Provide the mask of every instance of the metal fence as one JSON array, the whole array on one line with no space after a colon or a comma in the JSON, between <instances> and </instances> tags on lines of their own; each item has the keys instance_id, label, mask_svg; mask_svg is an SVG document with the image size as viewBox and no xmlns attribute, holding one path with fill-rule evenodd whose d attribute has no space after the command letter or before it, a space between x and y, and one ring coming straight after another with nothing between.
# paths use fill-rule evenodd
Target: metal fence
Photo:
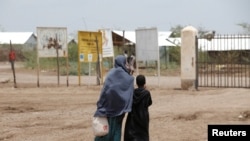
<instances>
[{"instance_id":1,"label":"metal fence","mask_svg":"<svg viewBox=\"0 0 250 141\"><path fill-rule=\"evenodd\" d=\"M198 52L197 56L198 78L198 87L219 87L242 88L250 88L250 35L216 35L213 39L209 40L201 38L197 38L197 46Z\"/></svg>"}]
</instances>

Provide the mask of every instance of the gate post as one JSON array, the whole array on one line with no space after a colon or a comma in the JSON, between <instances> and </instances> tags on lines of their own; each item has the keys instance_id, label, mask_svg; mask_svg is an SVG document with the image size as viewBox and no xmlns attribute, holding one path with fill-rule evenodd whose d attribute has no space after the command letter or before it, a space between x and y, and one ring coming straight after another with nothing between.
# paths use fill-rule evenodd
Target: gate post
<instances>
[{"instance_id":1,"label":"gate post","mask_svg":"<svg viewBox=\"0 0 250 141\"><path fill-rule=\"evenodd\" d=\"M186 26L188 27L183 28L181 32L181 88L184 90L193 89L197 89L197 78L196 71L197 73L196 60L196 38L198 33L197 29L191 26Z\"/></svg>"}]
</instances>

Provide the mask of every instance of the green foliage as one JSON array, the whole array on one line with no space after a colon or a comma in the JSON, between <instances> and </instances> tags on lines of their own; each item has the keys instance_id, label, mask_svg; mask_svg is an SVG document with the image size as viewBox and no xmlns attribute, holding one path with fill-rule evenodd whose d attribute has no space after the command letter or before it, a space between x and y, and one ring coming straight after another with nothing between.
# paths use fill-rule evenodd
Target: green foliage
<instances>
[{"instance_id":1,"label":"green foliage","mask_svg":"<svg viewBox=\"0 0 250 141\"><path fill-rule=\"evenodd\" d=\"M78 75L78 51L77 44L70 44L68 48L68 65L69 67L67 69L67 58L62 57L58 58L59 67L60 75L67 75L67 73L70 75ZM40 70L55 71L57 70L57 58L53 58L39 58L39 62ZM37 52L35 51L28 51L23 53L25 57L25 67L27 68L36 69L37 67ZM89 75L89 73L94 74L96 73L96 63L91 63L91 66L90 71L92 72L89 72L89 63L81 63L80 66L80 73L84 75Z\"/></svg>"},{"instance_id":2,"label":"green foliage","mask_svg":"<svg viewBox=\"0 0 250 141\"><path fill-rule=\"evenodd\" d=\"M23 53L25 65L26 69L27 68L35 69L37 64L37 52L35 51L27 51L23 52Z\"/></svg>"},{"instance_id":3,"label":"green foliage","mask_svg":"<svg viewBox=\"0 0 250 141\"><path fill-rule=\"evenodd\" d=\"M130 55L133 53L135 53L135 46L133 45L127 45L125 46L114 46L114 56L121 55L123 55L125 50L127 50L129 56Z\"/></svg>"},{"instance_id":4,"label":"green foliage","mask_svg":"<svg viewBox=\"0 0 250 141\"><path fill-rule=\"evenodd\" d=\"M185 29L185 26L181 25L177 25L173 27L171 27L170 31L172 31L172 34L169 36L173 38L180 37L181 37L181 32L184 27ZM207 30L203 27L197 27L198 33L198 35L202 36L203 35L207 32L209 31Z\"/></svg>"},{"instance_id":5,"label":"green foliage","mask_svg":"<svg viewBox=\"0 0 250 141\"><path fill-rule=\"evenodd\" d=\"M243 31L248 34L250 34L250 24L248 23L238 23L240 24L236 24L241 27L242 27Z\"/></svg>"},{"instance_id":6,"label":"green foliage","mask_svg":"<svg viewBox=\"0 0 250 141\"><path fill-rule=\"evenodd\" d=\"M209 54L208 56L208 52L204 52L200 50L199 52L198 50L198 58L199 62L210 62L210 59L211 61Z\"/></svg>"},{"instance_id":7,"label":"green foliage","mask_svg":"<svg viewBox=\"0 0 250 141\"><path fill-rule=\"evenodd\" d=\"M168 62L168 64L161 64L161 69L168 69L168 70L172 69L176 69L180 67L180 64L177 64L177 62Z\"/></svg>"},{"instance_id":8,"label":"green foliage","mask_svg":"<svg viewBox=\"0 0 250 141\"><path fill-rule=\"evenodd\" d=\"M174 38L177 37L181 37L181 30L185 27L182 25L176 25L175 27L171 27L170 31L174 32L169 36Z\"/></svg>"},{"instance_id":9,"label":"green foliage","mask_svg":"<svg viewBox=\"0 0 250 141\"><path fill-rule=\"evenodd\" d=\"M179 46L177 47L169 47L169 56L170 62L174 62L179 65L180 65L180 60L181 56L180 58L181 52L180 54L181 48Z\"/></svg>"},{"instance_id":10,"label":"green foliage","mask_svg":"<svg viewBox=\"0 0 250 141\"><path fill-rule=\"evenodd\" d=\"M222 62L232 63L236 63L239 62L240 56L240 52L236 51L228 51L224 52L220 52L220 54L218 58L216 59L219 60Z\"/></svg>"},{"instance_id":11,"label":"green foliage","mask_svg":"<svg viewBox=\"0 0 250 141\"><path fill-rule=\"evenodd\" d=\"M72 43L68 45L68 53L69 61L71 62L75 61L76 63L78 60L78 56L77 58L78 54L78 48L77 44Z\"/></svg>"}]
</instances>

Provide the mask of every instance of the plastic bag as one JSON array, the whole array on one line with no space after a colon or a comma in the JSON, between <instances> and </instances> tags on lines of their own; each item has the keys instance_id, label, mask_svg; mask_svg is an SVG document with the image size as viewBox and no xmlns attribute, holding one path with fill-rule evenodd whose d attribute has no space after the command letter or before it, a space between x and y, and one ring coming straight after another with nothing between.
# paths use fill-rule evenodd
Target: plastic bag
<instances>
[{"instance_id":1,"label":"plastic bag","mask_svg":"<svg viewBox=\"0 0 250 141\"><path fill-rule=\"evenodd\" d=\"M109 130L109 126L108 122L107 117L93 117L92 125L94 134L96 136L104 136L108 134Z\"/></svg>"}]
</instances>

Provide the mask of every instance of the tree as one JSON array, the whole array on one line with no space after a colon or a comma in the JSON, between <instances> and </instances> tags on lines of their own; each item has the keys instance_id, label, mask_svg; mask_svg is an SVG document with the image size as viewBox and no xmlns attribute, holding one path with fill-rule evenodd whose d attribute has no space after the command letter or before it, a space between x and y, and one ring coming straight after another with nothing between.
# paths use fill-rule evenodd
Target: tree
<instances>
[{"instance_id":1,"label":"tree","mask_svg":"<svg viewBox=\"0 0 250 141\"><path fill-rule=\"evenodd\" d=\"M250 34L250 24L248 23L244 23L246 22L242 23L236 24L241 27L242 27L242 28L246 34Z\"/></svg>"},{"instance_id":2,"label":"tree","mask_svg":"<svg viewBox=\"0 0 250 141\"><path fill-rule=\"evenodd\" d=\"M172 31L172 34L169 36L173 38L180 37L181 37L181 30L186 27L182 25L177 25L173 27L171 27L170 31ZM198 32L198 36L200 37L204 36L207 32L210 32L203 27L199 27L197 28Z\"/></svg>"},{"instance_id":3,"label":"tree","mask_svg":"<svg viewBox=\"0 0 250 141\"><path fill-rule=\"evenodd\" d=\"M177 37L181 37L181 30L185 27L181 25L177 25L173 27L171 27L170 31L172 31L172 34L169 36L174 38Z\"/></svg>"}]
</instances>

